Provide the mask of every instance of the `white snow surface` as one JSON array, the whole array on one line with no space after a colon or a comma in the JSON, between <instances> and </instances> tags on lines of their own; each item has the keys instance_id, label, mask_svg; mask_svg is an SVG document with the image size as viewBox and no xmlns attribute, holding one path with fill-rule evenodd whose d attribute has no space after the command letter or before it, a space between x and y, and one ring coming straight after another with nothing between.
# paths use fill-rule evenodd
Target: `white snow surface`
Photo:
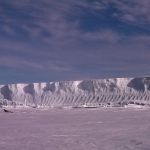
<instances>
[{"instance_id":1,"label":"white snow surface","mask_svg":"<svg viewBox=\"0 0 150 150\"><path fill-rule=\"evenodd\" d=\"M70 110L58 109L52 109L46 110L40 109L22 109L21 111L17 109L11 110L15 113L10 113L10 114L2 112L0 114L0 150L150 150L150 134L149 130L150 118L150 109L144 109L140 110L138 109L116 108L107 109L109 108L101 108L99 109L74 109Z\"/></svg>"},{"instance_id":2,"label":"white snow surface","mask_svg":"<svg viewBox=\"0 0 150 150\"><path fill-rule=\"evenodd\" d=\"M0 85L0 102L1 106L26 107L26 106L31 107L78 107L87 106L91 107L108 106L117 106L129 104L148 105L149 107L150 101L150 77L139 77L137 78L125 78L103 79L88 80L74 81L50 82L45 83L11 84L4 85Z\"/></svg>"}]
</instances>

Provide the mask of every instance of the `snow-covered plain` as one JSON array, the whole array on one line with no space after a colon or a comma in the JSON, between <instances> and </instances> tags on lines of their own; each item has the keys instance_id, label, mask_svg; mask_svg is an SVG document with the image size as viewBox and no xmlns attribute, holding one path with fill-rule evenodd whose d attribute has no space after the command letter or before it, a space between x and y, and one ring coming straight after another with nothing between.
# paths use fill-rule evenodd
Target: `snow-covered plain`
<instances>
[{"instance_id":1,"label":"snow-covered plain","mask_svg":"<svg viewBox=\"0 0 150 150\"><path fill-rule=\"evenodd\" d=\"M50 109L46 110L42 109L13 109L14 113L8 113L0 112L0 150L150 150L150 109L124 108L101 108L97 109Z\"/></svg>"}]
</instances>

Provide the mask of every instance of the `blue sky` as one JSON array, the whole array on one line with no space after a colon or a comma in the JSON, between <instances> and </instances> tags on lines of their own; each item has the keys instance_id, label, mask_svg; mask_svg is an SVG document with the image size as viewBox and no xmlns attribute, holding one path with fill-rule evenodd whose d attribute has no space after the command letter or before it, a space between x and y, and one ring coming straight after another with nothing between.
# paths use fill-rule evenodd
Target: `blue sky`
<instances>
[{"instance_id":1,"label":"blue sky","mask_svg":"<svg viewBox=\"0 0 150 150\"><path fill-rule=\"evenodd\" d=\"M97 78L126 77L141 76L150 76L150 0L89 0L0 0L0 83L33 82L68 80L75 80Z\"/></svg>"}]
</instances>

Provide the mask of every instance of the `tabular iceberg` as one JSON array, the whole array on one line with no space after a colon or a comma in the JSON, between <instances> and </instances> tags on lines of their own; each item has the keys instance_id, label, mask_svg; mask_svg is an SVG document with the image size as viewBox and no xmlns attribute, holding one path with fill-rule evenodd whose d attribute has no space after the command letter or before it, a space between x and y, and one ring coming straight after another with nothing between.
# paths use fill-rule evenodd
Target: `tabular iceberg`
<instances>
[{"instance_id":1,"label":"tabular iceberg","mask_svg":"<svg viewBox=\"0 0 150 150\"><path fill-rule=\"evenodd\" d=\"M150 105L150 77L143 77L139 78L125 78L103 79L86 80L74 81L52 82L43 83L15 84L0 85L0 106L20 106L43 107L84 107L88 107L111 106L122 106L127 104Z\"/></svg>"}]
</instances>

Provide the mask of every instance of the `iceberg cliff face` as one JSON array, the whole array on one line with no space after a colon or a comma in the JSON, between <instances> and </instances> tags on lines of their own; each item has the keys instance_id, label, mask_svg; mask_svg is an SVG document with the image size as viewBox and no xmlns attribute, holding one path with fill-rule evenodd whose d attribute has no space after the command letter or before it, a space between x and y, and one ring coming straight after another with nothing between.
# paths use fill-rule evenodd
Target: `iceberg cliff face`
<instances>
[{"instance_id":1,"label":"iceberg cliff face","mask_svg":"<svg viewBox=\"0 0 150 150\"><path fill-rule=\"evenodd\" d=\"M150 105L150 77L144 77L142 78L116 78L112 79L90 80L75 81L61 82L53 82L41 83L19 84L14 84L0 85L0 103L2 107L2 105L13 106L21 106L42 107L63 107L67 106L78 107L86 105L87 106L95 106L112 105L116 105L116 106L125 104L134 103L146 105Z\"/></svg>"}]
</instances>

